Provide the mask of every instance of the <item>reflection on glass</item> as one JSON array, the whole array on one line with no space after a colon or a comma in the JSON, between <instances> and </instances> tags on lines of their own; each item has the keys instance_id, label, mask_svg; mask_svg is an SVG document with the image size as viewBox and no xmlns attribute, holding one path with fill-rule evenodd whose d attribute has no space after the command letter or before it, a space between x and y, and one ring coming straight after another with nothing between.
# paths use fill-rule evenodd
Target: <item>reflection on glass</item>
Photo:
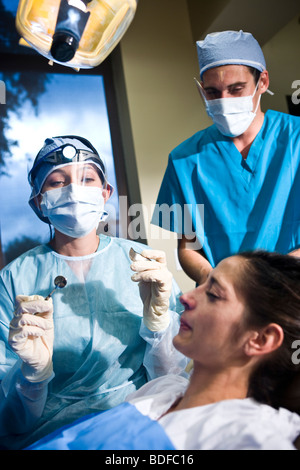
<instances>
[{"instance_id":1,"label":"reflection on glass","mask_svg":"<svg viewBox=\"0 0 300 470\"><path fill-rule=\"evenodd\" d=\"M36 106L32 106L32 100L28 99L28 84L33 74L29 72L20 74L12 74L8 81L5 75L0 73L0 80L7 82L7 100L5 115L1 115L0 122L3 128L2 149L8 143L4 166L0 166L0 204L1 208L0 219L2 249L6 254L13 247L15 251L24 252L24 244L28 248L41 242L47 242L50 236L49 227L38 219L28 204L30 189L27 179L28 172L37 153L42 146L46 137L75 134L87 138L97 149L106 166L109 180L115 190L106 207L116 225L118 221L118 194L114 168L114 164L103 80L102 76L90 75L83 76L66 74L53 74L45 76L46 80L39 94L32 92L36 99ZM13 105L14 95L13 90L23 93L23 98L16 109ZM27 82L24 88L19 81Z\"/></svg>"}]
</instances>

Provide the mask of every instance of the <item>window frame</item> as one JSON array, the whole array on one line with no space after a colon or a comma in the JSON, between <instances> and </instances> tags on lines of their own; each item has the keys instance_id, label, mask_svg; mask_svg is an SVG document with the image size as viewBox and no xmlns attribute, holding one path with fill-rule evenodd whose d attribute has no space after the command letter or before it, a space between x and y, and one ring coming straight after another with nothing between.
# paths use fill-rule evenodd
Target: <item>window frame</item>
<instances>
[{"instance_id":1,"label":"window frame","mask_svg":"<svg viewBox=\"0 0 300 470\"><path fill-rule=\"evenodd\" d=\"M50 65L48 59L31 50L24 50L24 53L8 52L0 52L1 70L12 72L35 72L51 74L90 75L101 75L103 79L109 125L110 129L112 149L115 169L115 173L119 198L123 196L122 209L122 215L119 219L119 235L130 239L128 229L131 219L128 214L130 205L142 202L141 201L140 191L138 181L138 176L135 156L126 91L120 46L118 45L110 55L99 66L89 69L85 69L75 70L69 67L54 63ZM136 237L135 239L142 243L147 243L146 239ZM2 254L0 241L0 270ZM124 214L124 207L126 207L126 214ZM145 234L145 229L140 232Z\"/></svg>"}]
</instances>

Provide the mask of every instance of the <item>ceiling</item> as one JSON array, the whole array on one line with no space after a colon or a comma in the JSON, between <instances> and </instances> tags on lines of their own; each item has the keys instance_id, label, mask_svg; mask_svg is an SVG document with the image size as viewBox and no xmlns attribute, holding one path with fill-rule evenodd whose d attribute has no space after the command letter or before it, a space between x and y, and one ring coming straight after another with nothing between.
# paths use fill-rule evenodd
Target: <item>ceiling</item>
<instances>
[{"instance_id":1,"label":"ceiling","mask_svg":"<svg viewBox=\"0 0 300 470\"><path fill-rule=\"evenodd\" d=\"M194 42L203 39L208 33L226 30L243 30L252 33L262 47L296 16L300 14L300 0L211 0L207 1L201 0L187 0Z\"/></svg>"}]
</instances>

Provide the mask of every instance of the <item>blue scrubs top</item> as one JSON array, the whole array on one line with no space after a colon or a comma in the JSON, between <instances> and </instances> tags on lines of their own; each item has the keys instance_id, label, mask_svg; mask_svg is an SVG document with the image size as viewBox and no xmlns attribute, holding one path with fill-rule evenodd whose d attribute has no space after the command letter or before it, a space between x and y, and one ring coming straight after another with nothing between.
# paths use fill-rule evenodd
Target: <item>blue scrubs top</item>
<instances>
[{"instance_id":1,"label":"blue scrubs top","mask_svg":"<svg viewBox=\"0 0 300 470\"><path fill-rule=\"evenodd\" d=\"M231 139L222 135L214 125L197 133L174 149L170 156L153 215L152 223L179 234L196 235L209 261L213 267L224 258L243 251L257 249L287 253L300 247L300 118L273 111L266 111L263 125L251 147L247 160L244 160Z\"/></svg>"}]
</instances>

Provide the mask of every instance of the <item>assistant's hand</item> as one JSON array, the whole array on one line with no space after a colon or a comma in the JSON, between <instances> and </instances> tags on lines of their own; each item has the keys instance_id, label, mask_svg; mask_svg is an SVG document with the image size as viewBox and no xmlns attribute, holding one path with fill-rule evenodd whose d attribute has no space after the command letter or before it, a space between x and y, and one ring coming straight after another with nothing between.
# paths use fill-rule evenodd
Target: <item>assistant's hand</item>
<instances>
[{"instance_id":1,"label":"assistant's hand","mask_svg":"<svg viewBox=\"0 0 300 470\"><path fill-rule=\"evenodd\" d=\"M137 272L132 276L132 280L139 283L140 294L144 305L144 322L148 329L152 331L158 331L166 329L169 325L170 319L168 311L169 306L169 302L172 286L172 275L168 270L166 264L166 256L163 251L151 250L144 250L141 255L146 258L140 258L136 259L131 256L132 262L131 269Z\"/></svg>"},{"instance_id":2,"label":"assistant's hand","mask_svg":"<svg viewBox=\"0 0 300 470\"><path fill-rule=\"evenodd\" d=\"M53 371L52 359L53 351L54 330L53 317L53 307L52 298L45 300L42 296L36 295L30 296L16 296L16 307L13 318L10 324L9 335L9 343L11 347L22 360L22 373L28 381L35 382L39 382L45 380L50 377Z\"/></svg>"}]
</instances>

